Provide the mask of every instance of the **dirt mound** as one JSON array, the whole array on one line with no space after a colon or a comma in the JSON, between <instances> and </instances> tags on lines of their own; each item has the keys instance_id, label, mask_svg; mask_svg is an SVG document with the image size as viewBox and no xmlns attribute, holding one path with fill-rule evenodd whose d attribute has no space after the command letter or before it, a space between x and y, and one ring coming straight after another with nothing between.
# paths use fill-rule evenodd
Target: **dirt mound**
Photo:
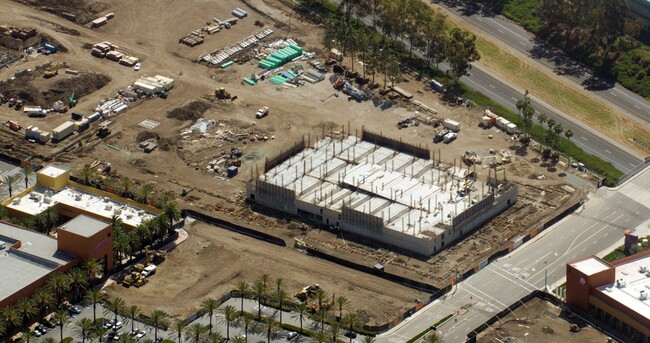
<instances>
[{"instance_id":1,"label":"dirt mound","mask_svg":"<svg viewBox=\"0 0 650 343\"><path fill-rule=\"evenodd\" d=\"M181 121L192 120L196 120L202 117L203 115L211 106L205 102L196 100L189 103L182 107L176 108L171 111L167 113L167 118L171 118L176 119Z\"/></svg>"},{"instance_id":2,"label":"dirt mound","mask_svg":"<svg viewBox=\"0 0 650 343\"><path fill-rule=\"evenodd\" d=\"M137 142L141 142L145 141L149 139L156 139L156 140L160 139L159 135L155 132L151 131L145 131L138 133L138 135L136 136L136 140Z\"/></svg>"},{"instance_id":3,"label":"dirt mound","mask_svg":"<svg viewBox=\"0 0 650 343\"><path fill-rule=\"evenodd\" d=\"M72 20L72 18L63 14L65 13L74 15L74 22L81 24L84 24L96 18L98 13L104 11L108 8L107 4L100 2L88 0L68 0L64 1L58 0L13 0L19 3L34 7L47 12Z\"/></svg>"},{"instance_id":4,"label":"dirt mound","mask_svg":"<svg viewBox=\"0 0 650 343\"><path fill-rule=\"evenodd\" d=\"M58 80L48 86L43 87L41 86L35 87L33 83L42 80L35 75L14 80L0 85L0 93L10 98L15 98L22 99L28 105L50 107L54 101L67 99L74 91L78 98L88 95L100 89L110 82L111 78L105 75L89 73L73 77Z\"/></svg>"}]
</instances>

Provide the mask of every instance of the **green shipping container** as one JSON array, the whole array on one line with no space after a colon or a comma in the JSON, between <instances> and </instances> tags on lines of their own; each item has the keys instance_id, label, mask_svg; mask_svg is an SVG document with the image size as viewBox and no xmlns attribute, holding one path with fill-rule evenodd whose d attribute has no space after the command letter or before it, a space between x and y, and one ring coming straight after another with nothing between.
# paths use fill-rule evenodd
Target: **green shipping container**
<instances>
[{"instance_id":1,"label":"green shipping container","mask_svg":"<svg viewBox=\"0 0 650 343\"><path fill-rule=\"evenodd\" d=\"M250 85L256 85L256 82L253 80L249 78L245 77L242 80L246 83Z\"/></svg>"},{"instance_id":2,"label":"green shipping container","mask_svg":"<svg viewBox=\"0 0 650 343\"><path fill-rule=\"evenodd\" d=\"M290 45L289 47L297 52L301 54L303 53L303 50L299 47L296 45Z\"/></svg>"},{"instance_id":3,"label":"green shipping container","mask_svg":"<svg viewBox=\"0 0 650 343\"><path fill-rule=\"evenodd\" d=\"M221 65L220 67L223 69L224 69L234 64L234 61L231 61L227 62Z\"/></svg>"}]
</instances>

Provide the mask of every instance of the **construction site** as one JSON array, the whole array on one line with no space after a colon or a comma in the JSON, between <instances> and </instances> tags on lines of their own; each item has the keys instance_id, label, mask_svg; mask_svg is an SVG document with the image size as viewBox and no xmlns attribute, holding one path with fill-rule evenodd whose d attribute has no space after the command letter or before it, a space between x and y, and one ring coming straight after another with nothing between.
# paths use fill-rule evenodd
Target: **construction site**
<instances>
[{"instance_id":1,"label":"construction site","mask_svg":"<svg viewBox=\"0 0 650 343\"><path fill-rule=\"evenodd\" d=\"M2 153L35 163L55 162L70 167L74 176L86 164L99 168L103 185L115 185L122 176L132 179L137 187L150 184L156 191L169 191L177 197L180 207L242 225L284 240L288 246L283 248L199 222L187 227L188 240L166 255L153 277L141 277L154 260L125 271L107 291L148 312L156 307L185 319L206 296L218 297L231 290L239 280L253 281L262 273L283 276L292 294L316 283L329 293L347 296L366 324L381 324L392 320L432 294L304 253L308 250L333 256L439 288L448 286L453 275L471 270L497 252L513 246L532 231L542 229L544 223L581 200L584 193L595 185L594 176L566 165L567 178L560 177L556 170L536 161L537 150L529 148L527 154L517 155L519 141L503 122L481 127L487 112L447 99L427 82L405 71L400 85L384 91L355 82L364 75L349 74L351 61L323 52L321 26L296 19L294 11L281 0L170 1L163 10L157 1L114 1L107 4L84 0L80 10L51 1L31 8L33 1L0 0L0 5L15 8L11 13L0 12L0 22L14 27L28 24L66 48L51 54L35 51L0 71L0 93L13 105L0 104Z\"/></svg>"}]
</instances>

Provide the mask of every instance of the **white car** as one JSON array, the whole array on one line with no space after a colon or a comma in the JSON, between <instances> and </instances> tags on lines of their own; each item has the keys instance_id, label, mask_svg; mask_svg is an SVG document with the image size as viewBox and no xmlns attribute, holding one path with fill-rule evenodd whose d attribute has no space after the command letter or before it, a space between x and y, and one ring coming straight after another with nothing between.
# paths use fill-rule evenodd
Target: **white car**
<instances>
[{"instance_id":1,"label":"white car","mask_svg":"<svg viewBox=\"0 0 650 343\"><path fill-rule=\"evenodd\" d=\"M114 325L114 329L117 330L121 329L123 325L124 324L120 321L119 321Z\"/></svg>"},{"instance_id":2,"label":"white car","mask_svg":"<svg viewBox=\"0 0 650 343\"><path fill-rule=\"evenodd\" d=\"M291 332L287 335L287 339L290 340L292 340L298 337L298 333L296 332Z\"/></svg>"},{"instance_id":3,"label":"white car","mask_svg":"<svg viewBox=\"0 0 650 343\"><path fill-rule=\"evenodd\" d=\"M135 72L136 71L140 71L141 67L141 63L136 63L134 67Z\"/></svg>"},{"instance_id":4,"label":"white car","mask_svg":"<svg viewBox=\"0 0 650 343\"><path fill-rule=\"evenodd\" d=\"M135 337L138 341L139 340L145 336L146 334L146 332L141 330L135 335Z\"/></svg>"}]
</instances>

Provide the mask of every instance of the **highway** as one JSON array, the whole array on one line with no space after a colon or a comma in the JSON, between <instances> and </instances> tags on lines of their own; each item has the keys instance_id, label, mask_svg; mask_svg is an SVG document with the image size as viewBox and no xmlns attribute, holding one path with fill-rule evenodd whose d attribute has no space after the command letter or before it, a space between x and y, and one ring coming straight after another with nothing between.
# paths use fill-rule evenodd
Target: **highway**
<instances>
[{"instance_id":1,"label":"highway","mask_svg":"<svg viewBox=\"0 0 650 343\"><path fill-rule=\"evenodd\" d=\"M567 115L531 95L532 102L537 112L535 117L540 113L544 113L550 118L561 124L565 129L571 129L574 134L572 141L588 153L599 157L606 161L611 162L616 168L625 173L637 166L647 156L640 156L632 150L612 140L578 120ZM522 98L525 90L517 89L514 85L491 74L488 70L484 70L474 62L468 75L461 77L461 81L492 99L496 102L516 112L516 101ZM368 25L372 27L372 18L370 15L358 18ZM450 67L442 62L439 66L442 71L447 71ZM417 49L412 49L419 58L423 56L422 52ZM406 40L401 40L404 45L410 46ZM332 0L332 1L340 4L340 0Z\"/></svg>"},{"instance_id":2,"label":"highway","mask_svg":"<svg viewBox=\"0 0 650 343\"><path fill-rule=\"evenodd\" d=\"M584 256L606 253L616 244L622 244L624 229L641 229L647 234L650 227L650 167L647 167L617 190L602 188L591 194L583 209L577 211L506 256L494 262L467 279L459 283L455 291L425 307L424 309L391 330L379 336L377 341L383 343L402 343L426 329L449 314L460 313L442 325L438 329L445 342L463 342L468 333L508 306L536 289L544 289L546 279L549 286L562 284L564 276L566 263Z\"/></svg>"},{"instance_id":3,"label":"highway","mask_svg":"<svg viewBox=\"0 0 650 343\"><path fill-rule=\"evenodd\" d=\"M611 107L644 125L650 126L650 103L640 96L628 90L619 83L613 83L598 89L587 89L584 85L594 75L586 67L571 61L559 51L550 48L536 43L534 35L501 15L489 15L461 6L447 6L436 1L431 1L440 5L445 11L449 15L473 26L492 38L500 41L512 49L530 57L532 61L536 61L550 72L554 72L566 80L598 96L601 100Z\"/></svg>"}]
</instances>

